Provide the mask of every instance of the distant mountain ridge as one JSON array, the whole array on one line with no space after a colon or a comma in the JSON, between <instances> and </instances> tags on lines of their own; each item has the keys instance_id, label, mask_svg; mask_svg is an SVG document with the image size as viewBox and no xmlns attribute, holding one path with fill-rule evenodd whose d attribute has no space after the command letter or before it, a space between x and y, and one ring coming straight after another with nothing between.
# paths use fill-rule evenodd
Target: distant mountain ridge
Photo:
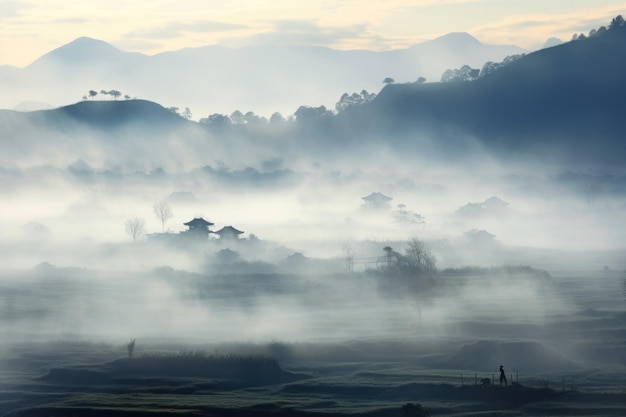
<instances>
[{"instance_id":1,"label":"distant mountain ridge","mask_svg":"<svg viewBox=\"0 0 626 417\"><path fill-rule=\"evenodd\" d=\"M216 144L223 142L230 147L237 137L268 145L261 137L274 137L273 143L288 143L300 152L323 155L331 149L340 151L367 144L384 144L407 156L425 149L440 156L465 158L477 146L497 156L506 158L531 157L537 160L603 166L622 166L626 148L623 117L626 112L626 56L620 53L626 46L626 28L619 27L589 38L573 41L529 54L475 81L439 83L398 83L387 85L371 103L349 108L336 116L300 120L278 128L271 125L241 125L217 129L187 121L158 104L146 100L108 101L88 100L53 110L25 113L0 111L0 126L5 137L27 138L35 146L43 135L59 136L64 140L76 141L75 136L66 134L68 128L86 133L97 131L99 143L110 143L114 131L123 130L123 136L132 141L136 136L169 139L169 135L184 139L190 131L197 141L192 149L208 148L198 155L213 155ZM31 133L25 127L34 126L37 130ZM194 51L187 51L190 55L193 60ZM174 147L179 139L172 139ZM266 145L268 156L272 151Z\"/></svg>"},{"instance_id":2,"label":"distant mountain ridge","mask_svg":"<svg viewBox=\"0 0 626 417\"><path fill-rule=\"evenodd\" d=\"M276 111L291 115L300 105L324 105L332 107L343 93L365 90L376 92L380 90L384 78L391 77L400 82L413 81L422 76L431 81L437 81L446 69L467 64L480 67L486 60L499 61L508 55L523 52L519 47L484 45L468 34L450 34L406 49L378 52L363 50L341 51L323 47L261 45L234 49L216 46L208 46L161 53L151 56L123 51L105 42L87 37L81 37L44 55L25 68L0 67L0 90L5 92L0 99L0 108L12 108L22 101L35 101L61 105L74 102L90 90L115 89L131 96L161 103L166 106L189 107L198 119L212 113L230 114L233 110L250 111L268 116Z\"/></svg>"},{"instance_id":3,"label":"distant mountain ridge","mask_svg":"<svg viewBox=\"0 0 626 417\"><path fill-rule=\"evenodd\" d=\"M142 54L125 52L103 41L87 37L81 37L52 51L45 54L29 65L26 69L30 69L47 65L52 61L56 63L81 65L104 62L119 59L123 59L124 56L146 56Z\"/></svg>"},{"instance_id":4,"label":"distant mountain ridge","mask_svg":"<svg viewBox=\"0 0 626 417\"><path fill-rule=\"evenodd\" d=\"M555 159L565 157L580 161L592 160L621 165L626 154L626 143L624 139L624 116L626 109L626 55L622 53L626 48L626 26L620 26L593 37L570 42L535 52L515 61L495 72L473 81L430 84L395 84L386 86L372 103L345 115L341 123L360 126L362 130L386 133L419 131L436 138L442 146L449 145L449 151L463 137L476 140L488 149L503 155L513 155L517 152L539 152L538 156L554 155Z\"/></svg>"}]
</instances>

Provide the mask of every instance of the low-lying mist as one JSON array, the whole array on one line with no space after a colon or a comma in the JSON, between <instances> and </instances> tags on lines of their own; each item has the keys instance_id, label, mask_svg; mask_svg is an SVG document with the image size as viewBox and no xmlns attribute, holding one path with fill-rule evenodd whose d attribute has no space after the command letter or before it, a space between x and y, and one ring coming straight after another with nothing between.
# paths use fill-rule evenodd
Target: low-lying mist
<instances>
[{"instance_id":1,"label":"low-lying mist","mask_svg":"<svg viewBox=\"0 0 626 417\"><path fill-rule=\"evenodd\" d=\"M621 173L582 171L566 166L543 167L536 161L520 159L504 162L471 145L466 158L445 158L436 153L411 152L381 143L364 142L349 149L325 151L325 142L305 144L306 152L298 152L298 142L242 134L237 137L203 136L194 131L188 142L180 131L152 142L148 136L129 138L127 130L103 146L95 146L107 137L101 133L74 149L77 136L57 150L51 142L43 150L29 149L30 160L19 153L4 153L0 171L0 206L1 294L0 330L10 341L73 338L122 342L131 338L196 343L303 343L366 340L447 340L452 352L471 340L527 339L560 346L545 327L584 308L561 287L567 274L612 274L604 294L615 294L623 261L626 183ZM388 270L390 259L401 260L412 238L423 242L436 260L437 274L425 282L419 274L395 274ZM199 217L213 223L203 240L190 239L185 223ZM230 225L242 232L234 241L214 233ZM171 213L163 219L154 212L156 203L166 204ZM132 219L142 225L134 234L127 226Z\"/></svg>"}]
</instances>

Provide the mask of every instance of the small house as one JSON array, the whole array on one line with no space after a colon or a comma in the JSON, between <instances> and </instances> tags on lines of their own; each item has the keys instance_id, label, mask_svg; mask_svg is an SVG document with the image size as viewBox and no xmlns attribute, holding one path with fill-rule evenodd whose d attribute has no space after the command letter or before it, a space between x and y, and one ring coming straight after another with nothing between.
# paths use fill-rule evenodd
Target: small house
<instances>
[{"instance_id":1,"label":"small house","mask_svg":"<svg viewBox=\"0 0 626 417\"><path fill-rule=\"evenodd\" d=\"M214 233L220 236L220 240L235 240L239 238L239 235L244 233L244 232L237 229L232 226L228 225L230 226L226 226L219 230L215 232Z\"/></svg>"},{"instance_id":2,"label":"small house","mask_svg":"<svg viewBox=\"0 0 626 417\"><path fill-rule=\"evenodd\" d=\"M183 224L189 229L181 233L188 237L200 238L204 239L208 239L209 233L214 233L208 228L215 224L206 220L201 217L195 218L188 222Z\"/></svg>"},{"instance_id":3,"label":"small house","mask_svg":"<svg viewBox=\"0 0 626 417\"><path fill-rule=\"evenodd\" d=\"M389 203L393 198L385 195L379 192L374 192L369 195L362 198L363 202L362 207L367 208L377 209L384 208L389 208Z\"/></svg>"}]
</instances>

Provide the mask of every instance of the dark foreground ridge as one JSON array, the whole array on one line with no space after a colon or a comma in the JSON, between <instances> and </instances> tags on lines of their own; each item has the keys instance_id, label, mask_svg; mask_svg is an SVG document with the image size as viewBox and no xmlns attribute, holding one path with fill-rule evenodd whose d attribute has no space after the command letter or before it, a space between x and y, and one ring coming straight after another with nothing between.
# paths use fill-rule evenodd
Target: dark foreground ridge
<instances>
[{"instance_id":1,"label":"dark foreground ridge","mask_svg":"<svg viewBox=\"0 0 626 417\"><path fill-rule=\"evenodd\" d=\"M120 383L131 385L141 385L149 378L196 378L221 380L223 384L230 386L245 386L274 384L295 381L301 377L280 369L279 362L272 358L254 355L247 356L233 355L209 355L194 353L189 354L144 356L137 358L126 358L114 360L95 369L71 368L53 368L41 380L51 384L68 386L101 385ZM182 392L193 393L195 389L188 387L182 389ZM173 388L173 392L181 392L180 388Z\"/></svg>"}]
</instances>

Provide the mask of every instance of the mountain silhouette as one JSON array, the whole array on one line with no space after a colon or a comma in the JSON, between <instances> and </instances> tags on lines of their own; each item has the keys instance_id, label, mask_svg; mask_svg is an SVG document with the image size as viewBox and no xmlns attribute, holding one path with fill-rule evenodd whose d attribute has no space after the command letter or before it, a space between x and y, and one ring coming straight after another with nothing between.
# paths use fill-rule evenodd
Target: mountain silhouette
<instances>
[{"instance_id":1,"label":"mountain silhouette","mask_svg":"<svg viewBox=\"0 0 626 417\"><path fill-rule=\"evenodd\" d=\"M58 65L70 67L79 67L97 65L101 65L118 61L123 62L129 58L141 58L146 56L141 54L125 52L103 41L87 37L81 37L71 42L43 55L27 67L28 70L48 69L47 67L51 65Z\"/></svg>"},{"instance_id":2,"label":"mountain silhouette","mask_svg":"<svg viewBox=\"0 0 626 417\"><path fill-rule=\"evenodd\" d=\"M484 45L467 34L453 34L404 49L384 51L356 50L346 51L314 46L255 45L236 49L213 45L170 51L151 56L123 51L103 41L85 37L79 38L46 54L25 68L0 67L0 107L11 108L23 101L43 102L58 106L78 100L90 90L97 91L115 89L131 96L161 103L167 106L189 107L198 119L213 113L231 114L234 110L251 111L268 116L277 110L288 116L301 105L325 105L331 108L343 93L365 90L376 92L380 90L384 78L392 77L399 82L413 81L422 76L431 81L438 80L446 69L467 63L480 66L486 61L499 61L508 55L522 52L521 47Z\"/></svg>"},{"instance_id":3,"label":"mountain silhouette","mask_svg":"<svg viewBox=\"0 0 626 417\"><path fill-rule=\"evenodd\" d=\"M425 134L441 138L440 146L456 146L460 137L476 139L485 147L502 155L520 151L548 150L579 160L590 158L606 158L606 162L619 163L625 149L623 141L623 118L626 108L626 56L622 52L626 47L626 28L618 27L593 37L570 42L533 53L513 62L497 71L471 82L459 82L424 84L395 84L386 86L372 103L345 115L344 125L358 125L364 130L401 133L418 130Z\"/></svg>"}]
</instances>

